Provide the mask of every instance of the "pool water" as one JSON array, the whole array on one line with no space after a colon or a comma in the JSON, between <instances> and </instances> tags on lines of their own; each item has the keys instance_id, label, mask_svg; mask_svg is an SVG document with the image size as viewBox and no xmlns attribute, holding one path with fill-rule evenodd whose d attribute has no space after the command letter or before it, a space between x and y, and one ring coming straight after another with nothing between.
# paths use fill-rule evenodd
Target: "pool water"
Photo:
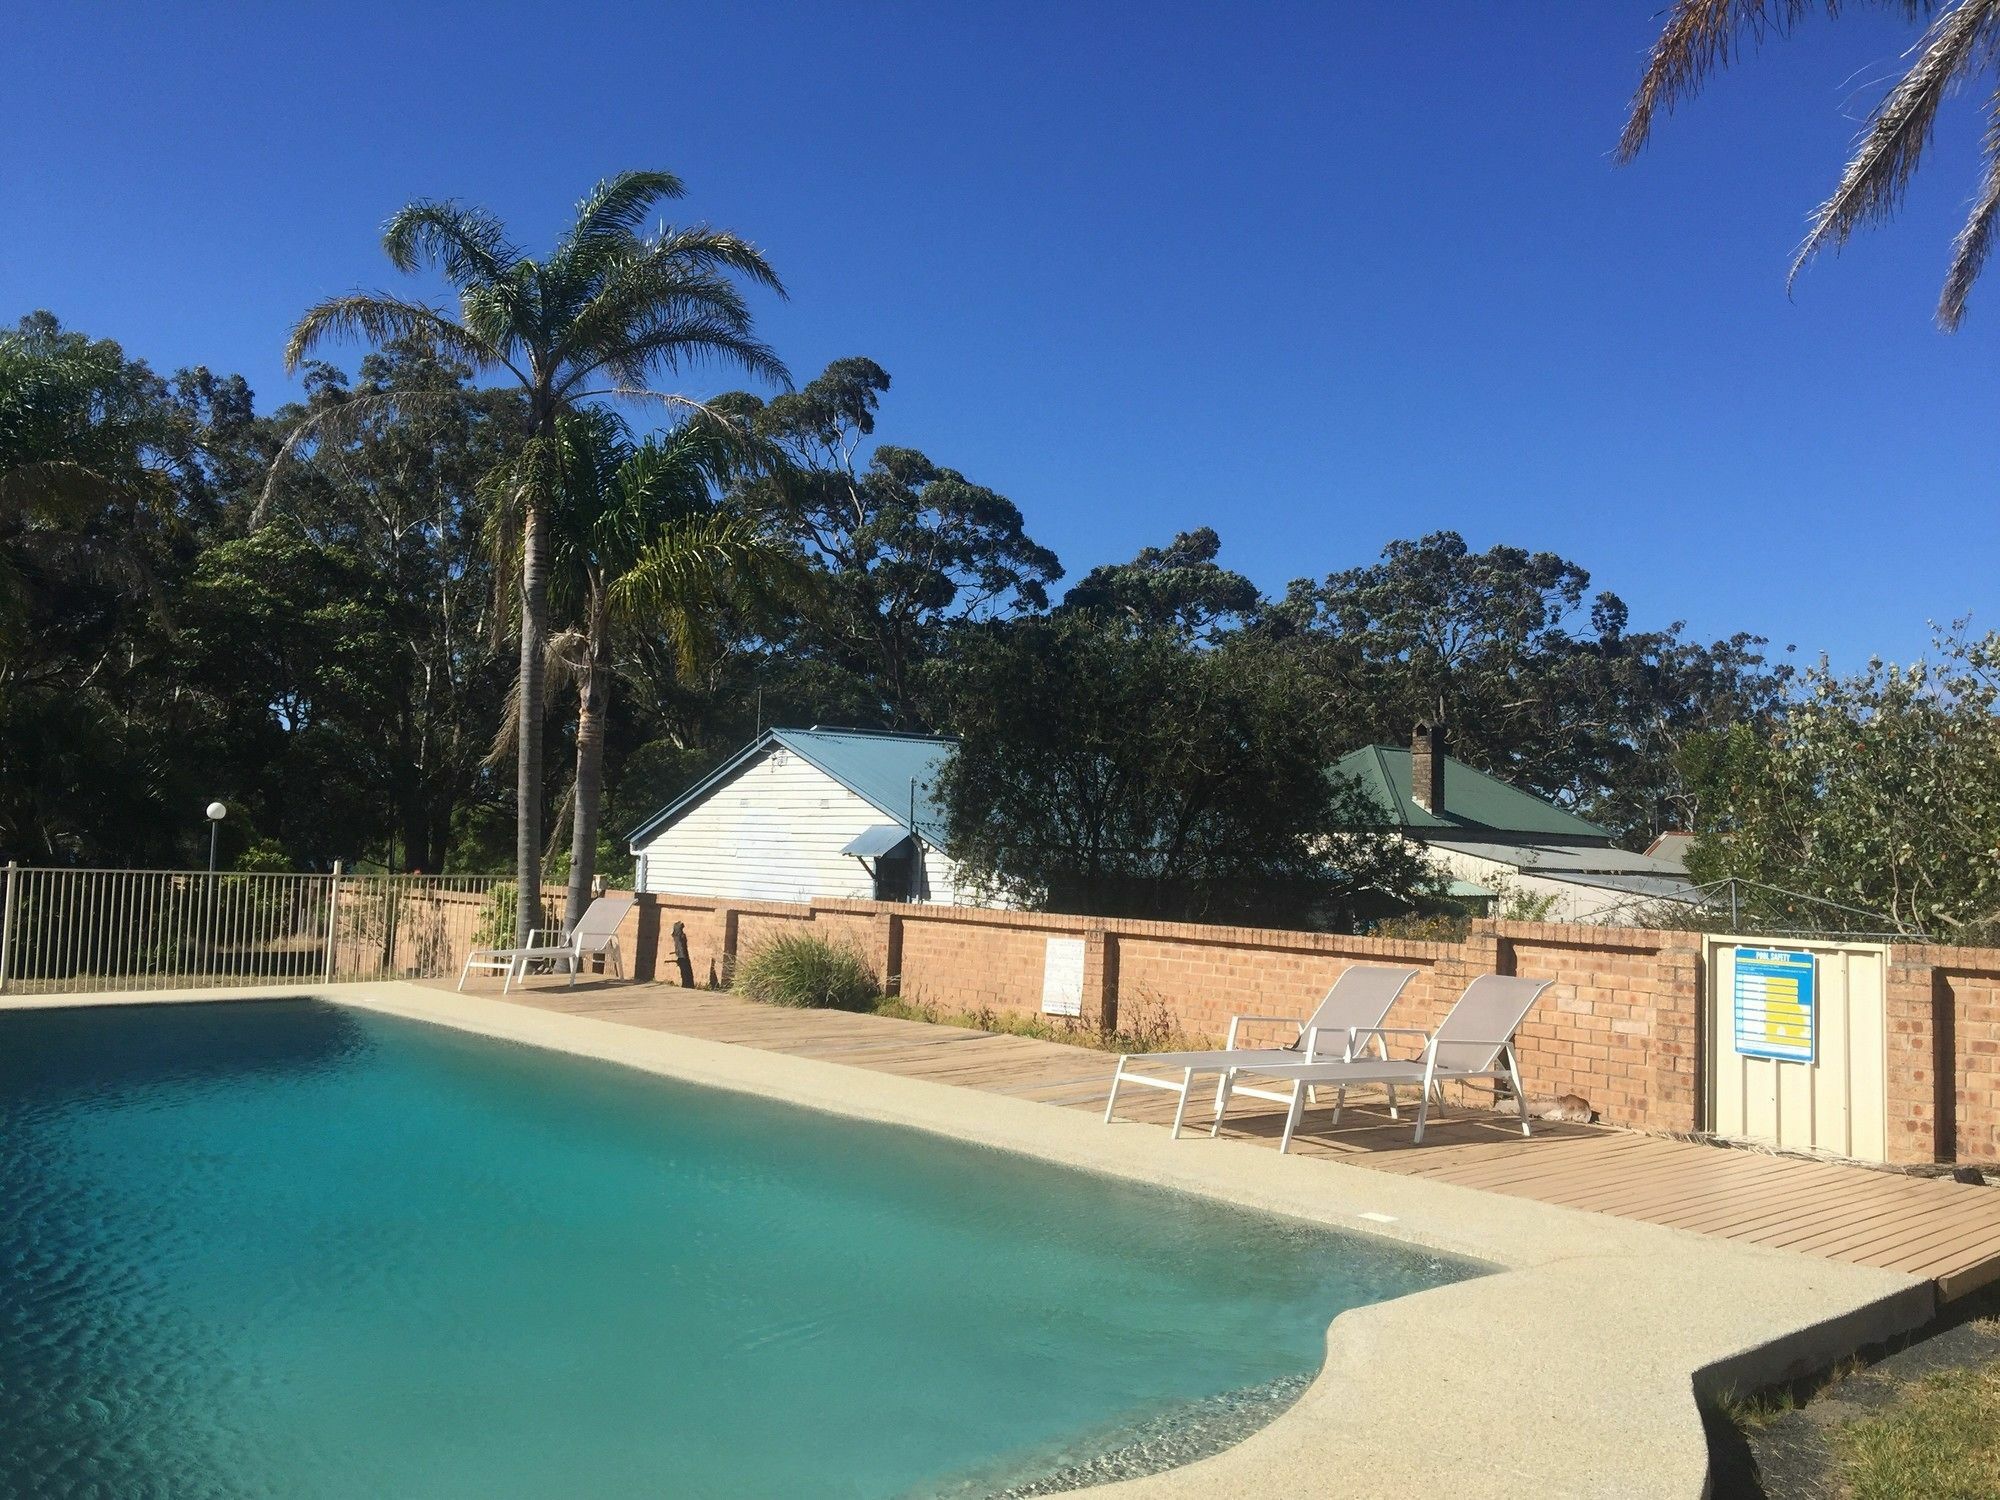
<instances>
[{"instance_id":1,"label":"pool water","mask_svg":"<svg viewBox=\"0 0 2000 1500\"><path fill-rule=\"evenodd\" d=\"M932 1138L318 1002L241 1002L12 1012L0 1016L0 1497L134 1497L898 1497L1000 1488L1077 1440L1316 1370L1328 1321L1341 1310L1475 1274L1464 1264Z\"/></svg>"}]
</instances>

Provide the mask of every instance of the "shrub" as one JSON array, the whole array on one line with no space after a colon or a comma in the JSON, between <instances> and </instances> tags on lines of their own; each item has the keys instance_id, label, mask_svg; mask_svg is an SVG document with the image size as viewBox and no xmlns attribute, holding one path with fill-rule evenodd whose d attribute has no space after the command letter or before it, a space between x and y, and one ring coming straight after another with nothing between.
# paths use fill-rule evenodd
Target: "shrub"
<instances>
[{"instance_id":1,"label":"shrub","mask_svg":"<svg viewBox=\"0 0 2000 1500\"><path fill-rule=\"evenodd\" d=\"M517 887L513 881L497 882L489 891L486 905L479 918L471 938L471 947L507 948L513 946L516 923Z\"/></svg>"},{"instance_id":2,"label":"shrub","mask_svg":"<svg viewBox=\"0 0 2000 1500\"><path fill-rule=\"evenodd\" d=\"M761 1002L793 1007L864 1011L872 1008L882 992L879 980L864 957L852 947L807 934L773 937L738 957L734 968L733 989Z\"/></svg>"}]
</instances>

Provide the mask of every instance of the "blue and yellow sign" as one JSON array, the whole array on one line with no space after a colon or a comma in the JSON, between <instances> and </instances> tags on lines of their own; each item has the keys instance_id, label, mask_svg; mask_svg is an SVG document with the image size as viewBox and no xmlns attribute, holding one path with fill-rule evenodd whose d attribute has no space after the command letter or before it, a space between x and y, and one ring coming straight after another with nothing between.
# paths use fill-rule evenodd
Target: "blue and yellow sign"
<instances>
[{"instance_id":1,"label":"blue and yellow sign","mask_svg":"<svg viewBox=\"0 0 2000 1500\"><path fill-rule=\"evenodd\" d=\"M1734 984L1735 1051L1740 1055L1812 1064L1815 1058L1816 1032L1816 961L1812 953L1739 947L1735 949Z\"/></svg>"}]
</instances>

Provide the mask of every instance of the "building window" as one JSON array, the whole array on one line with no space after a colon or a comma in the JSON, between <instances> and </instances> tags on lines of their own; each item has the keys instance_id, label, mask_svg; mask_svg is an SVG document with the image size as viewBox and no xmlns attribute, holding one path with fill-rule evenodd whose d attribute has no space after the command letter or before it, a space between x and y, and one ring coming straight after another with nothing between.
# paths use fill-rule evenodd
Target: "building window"
<instances>
[{"instance_id":1,"label":"building window","mask_svg":"<svg viewBox=\"0 0 2000 1500\"><path fill-rule=\"evenodd\" d=\"M911 902L918 897L917 870L914 843L906 843L902 848L877 858L874 870L874 899L886 902Z\"/></svg>"}]
</instances>

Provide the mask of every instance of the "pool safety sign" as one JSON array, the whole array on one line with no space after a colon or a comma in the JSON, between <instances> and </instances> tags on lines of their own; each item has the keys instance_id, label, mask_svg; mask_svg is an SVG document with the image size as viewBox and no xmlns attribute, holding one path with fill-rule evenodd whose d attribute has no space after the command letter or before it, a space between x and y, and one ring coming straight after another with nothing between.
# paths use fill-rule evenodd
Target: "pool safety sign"
<instances>
[{"instance_id":1,"label":"pool safety sign","mask_svg":"<svg viewBox=\"0 0 2000 1500\"><path fill-rule=\"evenodd\" d=\"M1812 953L1742 947L1735 948L1734 979L1734 1049L1739 1055L1803 1063L1814 1062L1816 1039L1816 960Z\"/></svg>"}]
</instances>

